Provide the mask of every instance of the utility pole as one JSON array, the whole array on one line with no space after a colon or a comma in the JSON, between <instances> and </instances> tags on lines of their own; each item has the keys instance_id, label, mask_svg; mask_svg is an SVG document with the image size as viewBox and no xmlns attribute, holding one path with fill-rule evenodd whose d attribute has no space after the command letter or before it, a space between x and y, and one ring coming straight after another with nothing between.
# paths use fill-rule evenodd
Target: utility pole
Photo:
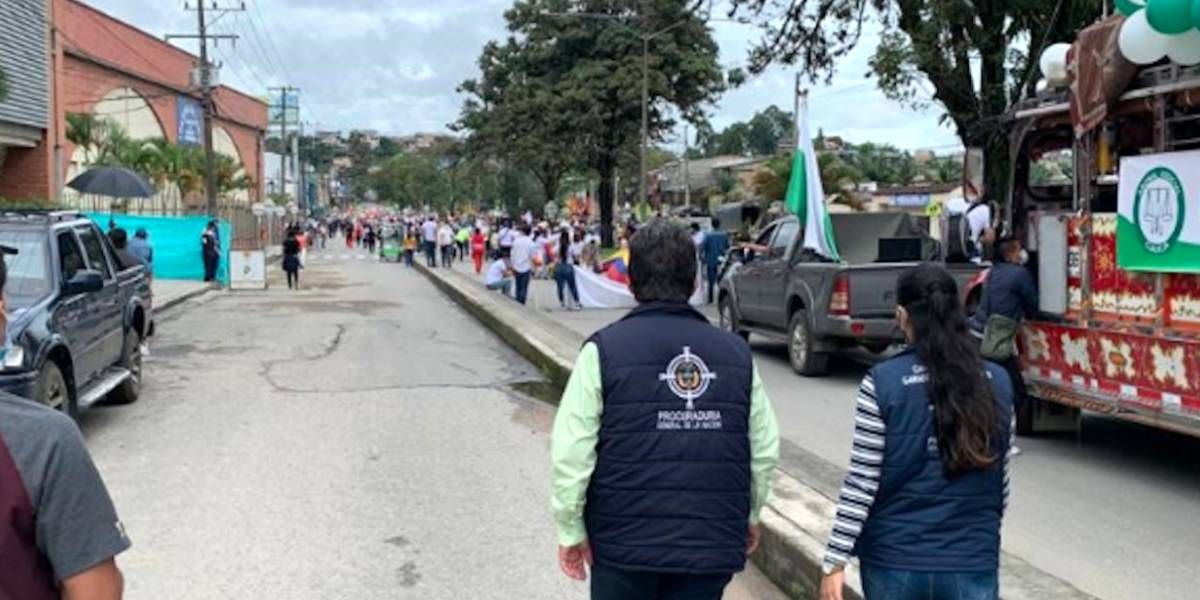
<instances>
[{"instance_id":1,"label":"utility pole","mask_svg":"<svg viewBox=\"0 0 1200 600\"><path fill-rule=\"evenodd\" d=\"M238 36L231 34L208 34L208 27L230 12L241 12L246 10L244 2L239 8L221 8L214 2L208 10L219 14L211 21L207 20L205 0L199 0L194 9L197 13L198 34L168 34L165 39L197 39L199 47L199 83L202 99L203 123L203 144L205 155L206 206L209 216L216 218L218 210L217 201L216 158L213 140L213 122L215 115L215 106L213 96L213 66L208 59L208 42L223 39L236 41ZM192 9L186 3L184 9Z\"/></svg>"},{"instance_id":2,"label":"utility pole","mask_svg":"<svg viewBox=\"0 0 1200 600\"><path fill-rule=\"evenodd\" d=\"M643 45L642 64L641 143L639 190L639 197L638 202L643 202L647 200L646 180L647 176L648 128L648 112L649 94L648 90L649 48L650 36L644 35L642 39Z\"/></svg>"},{"instance_id":3,"label":"utility pole","mask_svg":"<svg viewBox=\"0 0 1200 600\"><path fill-rule=\"evenodd\" d=\"M688 158L689 148L688 126L685 122L683 136L684 146L682 158L683 163L685 202L685 207L691 207L690 181L689 162L689 156Z\"/></svg>"},{"instance_id":4,"label":"utility pole","mask_svg":"<svg viewBox=\"0 0 1200 600\"><path fill-rule=\"evenodd\" d=\"M288 131L290 102L289 98L295 93L299 92L300 88L284 85L286 86L268 88L268 92L279 92L279 104L270 107L279 110L281 131L280 138L281 143L279 175L279 194L287 195L288 157L289 152Z\"/></svg>"}]
</instances>

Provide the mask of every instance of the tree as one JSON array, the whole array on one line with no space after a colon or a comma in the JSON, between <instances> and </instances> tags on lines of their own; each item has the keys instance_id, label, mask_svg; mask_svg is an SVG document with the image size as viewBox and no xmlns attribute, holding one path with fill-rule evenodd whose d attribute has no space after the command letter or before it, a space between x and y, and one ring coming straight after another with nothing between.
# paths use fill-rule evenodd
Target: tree
<instances>
[{"instance_id":1,"label":"tree","mask_svg":"<svg viewBox=\"0 0 1200 600\"><path fill-rule=\"evenodd\" d=\"M559 89L566 85L560 78L530 70L529 56L540 51L511 38L505 43L489 42L483 49L479 62L481 77L460 84L459 91L468 95L455 129L471 132L466 151L474 156L501 158L526 168L540 183L543 203L555 201L562 177L579 162L581 150L577 141L577 124L572 121L572 109Z\"/></svg>"},{"instance_id":2,"label":"tree","mask_svg":"<svg viewBox=\"0 0 1200 600\"><path fill-rule=\"evenodd\" d=\"M1008 161L1004 115L1012 102L1033 90L1040 52L1050 43L1073 40L1075 32L1101 15L1102 0L790 0L731 0L730 15L752 15L760 21L765 34L751 53L751 72L760 72L773 63L797 64L811 80L831 80L839 61L859 44L864 24L873 20L881 29L880 42L870 62L871 70L886 97L918 107L933 102L945 109L943 119L953 123L964 146L984 148L986 160L985 180L992 198L1006 197Z\"/></svg>"},{"instance_id":3,"label":"tree","mask_svg":"<svg viewBox=\"0 0 1200 600\"><path fill-rule=\"evenodd\" d=\"M431 156L415 153L402 153L394 156L382 165L380 169L370 176L370 186L378 193L379 201L401 207L421 209L427 205L436 209L445 209L449 207L450 189L446 174L439 167L438 161Z\"/></svg>"},{"instance_id":4,"label":"tree","mask_svg":"<svg viewBox=\"0 0 1200 600\"><path fill-rule=\"evenodd\" d=\"M795 123L793 114L780 109L774 105L770 105L764 110L756 113L751 119L748 125L747 141L749 152L752 156L769 156L775 154L781 141L792 138L795 134Z\"/></svg>"},{"instance_id":5,"label":"tree","mask_svg":"<svg viewBox=\"0 0 1200 600\"><path fill-rule=\"evenodd\" d=\"M701 15L689 9L690 0L518 0L506 14L512 51L501 55L511 78L524 79L554 92L561 100L563 111L553 116L570 125L573 144L600 180L598 197L601 214L601 230L604 243L611 244L615 198L613 180L624 151L640 142L643 42L648 52L648 130L652 140L658 140L675 125L665 107L673 104L685 120L695 124L704 121L704 109L713 102L726 85L718 61L718 48ZM541 120L552 117L542 113Z\"/></svg>"}]
</instances>

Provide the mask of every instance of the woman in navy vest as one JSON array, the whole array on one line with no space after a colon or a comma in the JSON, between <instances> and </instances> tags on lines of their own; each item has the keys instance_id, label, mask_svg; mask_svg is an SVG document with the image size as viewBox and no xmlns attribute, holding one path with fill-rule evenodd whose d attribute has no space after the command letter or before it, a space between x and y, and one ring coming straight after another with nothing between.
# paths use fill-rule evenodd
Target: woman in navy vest
<instances>
[{"instance_id":1,"label":"woman in navy vest","mask_svg":"<svg viewBox=\"0 0 1200 600\"><path fill-rule=\"evenodd\" d=\"M999 598L998 572L1001 522L1007 499L1007 466L1013 428L1012 386L1004 369L983 361L969 334L955 280L942 267L925 264L906 271L899 279L897 319L911 346L904 353L871 369L859 388L851 464L840 494L836 520L827 545L821 600L841 600L845 565L853 554L860 560L864 596L869 600L994 600Z\"/></svg>"}]
</instances>

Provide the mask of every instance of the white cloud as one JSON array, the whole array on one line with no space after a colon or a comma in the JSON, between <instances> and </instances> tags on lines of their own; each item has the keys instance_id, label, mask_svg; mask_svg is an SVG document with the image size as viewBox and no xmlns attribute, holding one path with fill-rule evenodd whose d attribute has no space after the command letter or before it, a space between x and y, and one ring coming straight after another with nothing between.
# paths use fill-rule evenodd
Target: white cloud
<instances>
[{"instance_id":1,"label":"white cloud","mask_svg":"<svg viewBox=\"0 0 1200 600\"><path fill-rule=\"evenodd\" d=\"M225 45L215 54L225 62L223 80L250 93L263 94L266 87L287 83L301 88L304 119L323 129L371 128L396 133L444 130L458 115L462 99L454 90L460 82L477 74L476 60L484 42L505 36L503 13L512 0L455 0L436 3L423 0L247 0L248 12L224 16L215 29L243 36L234 49ZM951 129L937 126L938 111L914 112L885 99L864 76L877 36L872 31L845 61L830 86L813 86L810 103L811 128L854 141L880 141L906 148L946 146L958 141ZM728 92L711 112L714 126L723 127L773 103L791 111L794 71L784 67L773 67L740 88ZM183 10L182 3L151 0L87 0L91 5L157 35L195 30L195 13ZM733 23L714 23L713 28L722 49L721 61L727 67L743 65L758 29Z\"/></svg>"}]
</instances>

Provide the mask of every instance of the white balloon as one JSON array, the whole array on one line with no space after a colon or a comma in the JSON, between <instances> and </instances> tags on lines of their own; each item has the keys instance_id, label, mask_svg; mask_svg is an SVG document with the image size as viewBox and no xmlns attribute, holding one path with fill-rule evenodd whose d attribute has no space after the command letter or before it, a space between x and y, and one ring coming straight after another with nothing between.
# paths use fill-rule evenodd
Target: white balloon
<instances>
[{"instance_id":1,"label":"white balloon","mask_svg":"<svg viewBox=\"0 0 1200 600\"><path fill-rule=\"evenodd\" d=\"M1071 48L1071 44L1057 43L1046 48L1041 55L1039 62L1042 72L1049 84L1057 86L1067 83L1067 54Z\"/></svg>"},{"instance_id":2,"label":"white balloon","mask_svg":"<svg viewBox=\"0 0 1200 600\"><path fill-rule=\"evenodd\" d=\"M1200 30L1193 28L1181 34L1170 36L1167 50L1167 54L1173 62L1185 66L1200 64Z\"/></svg>"},{"instance_id":3,"label":"white balloon","mask_svg":"<svg viewBox=\"0 0 1200 600\"><path fill-rule=\"evenodd\" d=\"M1169 37L1154 30L1150 25L1147 19L1145 10L1139 10L1125 20L1119 35L1118 44L1121 52L1127 59L1136 64L1143 65L1151 64L1160 60L1166 55L1168 45L1170 41Z\"/></svg>"}]
</instances>

